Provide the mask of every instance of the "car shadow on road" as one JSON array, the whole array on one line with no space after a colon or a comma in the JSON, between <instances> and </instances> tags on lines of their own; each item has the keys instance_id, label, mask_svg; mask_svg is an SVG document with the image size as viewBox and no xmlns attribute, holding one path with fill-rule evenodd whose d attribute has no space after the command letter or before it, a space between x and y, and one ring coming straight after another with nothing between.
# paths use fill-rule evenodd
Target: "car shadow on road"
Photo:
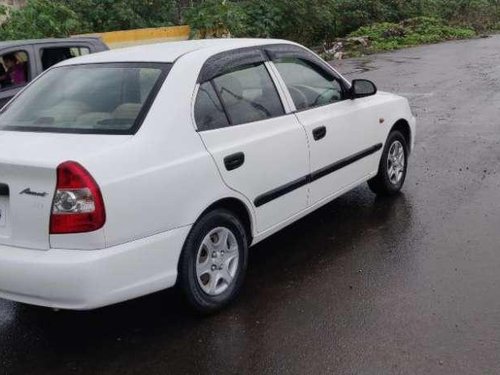
<instances>
[{"instance_id":1,"label":"car shadow on road","mask_svg":"<svg viewBox=\"0 0 500 375\"><path fill-rule=\"evenodd\" d=\"M279 308L280 301L287 298L299 303L302 294L315 292L301 289L301 285L314 280L327 283L339 281L330 279L330 271L341 265L341 269L346 269L345 257L356 259L358 254L351 255L353 251L362 256L375 241L375 249L388 238L404 238L404 234L412 222L412 207L405 195L389 198L376 198L365 188L358 188L289 227L253 248L250 255L248 277L240 298L230 307L216 315L203 317L192 313L176 290L168 290L120 304L88 312L59 311L17 304L13 305L11 322L1 328L0 347L9 346L10 353L23 352L23 347L30 346L34 352L44 353L46 361L56 361L57 356L74 359L74 363L80 363L82 355L91 354L96 365L105 360L104 353L108 356L146 355L144 351L159 344L169 346L179 343L188 344L217 335L217 329L227 320L240 320L248 330L262 312ZM8 332L13 334L30 332L30 336L20 335L16 338L9 337Z\"/></svg>"}]
</instances>

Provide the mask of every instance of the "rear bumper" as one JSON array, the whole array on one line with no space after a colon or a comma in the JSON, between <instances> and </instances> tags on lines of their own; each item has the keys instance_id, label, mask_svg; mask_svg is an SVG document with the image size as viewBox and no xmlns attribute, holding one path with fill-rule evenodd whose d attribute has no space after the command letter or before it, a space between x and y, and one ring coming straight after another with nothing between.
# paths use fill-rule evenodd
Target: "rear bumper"
<instances>
[{"instance_id":1,"label":"rear bumper","mask_svg":"<svg viewBox=\"0 0 500 375\"><path fill-rule=\"evenodd\" d=\"M31 250L0 245L0 298L41 306L75 310L89 310L120 302L168 288L175 284L177 277L177 266L183 244L191 227L184 227L157 235L106 249L90 251L53 249L46 251Z\"/></svg>"}]
</instances>

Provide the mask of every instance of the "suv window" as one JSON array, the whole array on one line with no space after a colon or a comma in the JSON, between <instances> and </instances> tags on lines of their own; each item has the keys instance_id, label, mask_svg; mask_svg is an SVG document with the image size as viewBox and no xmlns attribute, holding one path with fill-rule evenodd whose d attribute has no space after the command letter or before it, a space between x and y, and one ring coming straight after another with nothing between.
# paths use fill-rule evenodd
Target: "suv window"
<instances>
[{"instance_id":1,"label":"suv window","mask_svg":"<svg viewBox=\"0 0 500 375\"><path fill-rule=\"evenodd\" d=\"M85 55L90 54L90 49L86 47L76 47L66 46L64 47L54 47L41 49L41 56L42 66L43 70L46 70L52 66L62 61L72 58Z\"/></svg>"},{"instance_id":2,"label":"suv window","mask_svg":"<svg viewBox=\"0 0 500 375\"><path fill-rule=\"evenodd\" d=\"M26 84L29 80L29 67L28 54L24 51L17 51L3 54L0 59L1 62L0 67L0 89L7 89Z\"/></svg>"},{"instance_id":3,"label":"suv window","mask_svg":"<svg viewBox=\"0 0 500 375\"><path fill-rule=\"evenodd\" d=\"M284 109L275 86L264 64L240 67L228 73L221 75L213 80L214 86L230 121L231 125L235 125L253 122L283 115Z\"/></svg>"},{"instance_id":4,"label":"suv window","mask_svg":"<svg viewBox=\"0 0 500 375\"><path fill-rule=\"evenodd\" d=\"M294 57L287 57L273 61L276 67L284 81L291 95L297 110L301 110L315 107L337 102L344 99L342 87L335 77L320 67L310 62Z\"/></svg>"}]
</instances>

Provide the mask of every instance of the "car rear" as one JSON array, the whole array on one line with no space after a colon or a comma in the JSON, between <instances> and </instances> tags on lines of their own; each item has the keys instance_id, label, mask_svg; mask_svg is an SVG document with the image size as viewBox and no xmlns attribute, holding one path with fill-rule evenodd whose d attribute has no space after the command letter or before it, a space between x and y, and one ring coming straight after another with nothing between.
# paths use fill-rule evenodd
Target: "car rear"
<instances>
[{"instance_id":1,"label":"car rear","mask_svg":"<svg viewBox=\"0 0 500 375\"><path fill-rule=\"evenodd\" d=\"M106 242L106 200L114 193L102 187L110 182L102 177L100 166L108 164L110 171L127 160L112 157L117 151L125 155L128 146L134 139L169 71L171 63L131 63L111 62L98 64L68 65L51 69L33 83L1 112L0 119L0 297L31 304L70 309L91 309L128 299L170 286L175 282L176 272L166 272L162 262L174 263L189 228L179 228L111 246ZM151 248L162 249L143 257L144 253ZM119 176L109 173L108 179L119 179Z\"/></svg>"}]
</instances>

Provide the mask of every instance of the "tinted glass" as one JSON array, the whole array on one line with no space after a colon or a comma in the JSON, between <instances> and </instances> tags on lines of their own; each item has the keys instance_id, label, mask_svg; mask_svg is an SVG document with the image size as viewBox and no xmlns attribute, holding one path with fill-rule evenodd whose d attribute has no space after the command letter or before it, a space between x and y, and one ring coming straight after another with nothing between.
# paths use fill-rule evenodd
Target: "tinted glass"
<instances>
[{"instance_id":1,"label":"tinted glass","mask_svg":"<svg viewBox=\"0 0 500 375\"><path fill-rule=\"evenodd\" d=\"M285 113L279 96L272 80L265 66L261 64L256 66L249 66L243 67L218 77L213 80L215 86L227 112L230 121L232 125L242 124L266 119L282 115Z\"/></svg>"},{"instance_id":2,"label":"tinted glass","mask_svg":"<svg viewBox=\"0 0 500 375\"><path fill-rule=\"evenodd\" d=\"M284 58L273 61L288 88L297 109L300 110L328 104L343 100L342 88L338 81L327 72L313 64L297 58Z\"/></svg>"},{"instance_id":3,"label":"tinted glass","mask_svg":"<svg viewBox=\"0 0 500 375\"><path fill-rule=\"evenodd\" d=\"M41 57L43 71L62 61L79 56L86 55L90 53L90 49L86 47L54 47L52 48L45 48L41 50Z\"/></svg>"},{"instance_id":4,"label":"tinted glass","mask_svg":"<svg viewBox=\"0 0 500 375\"><path fill-rule=\"evenodd\" d=\"M165 77L168 65L128 64L91 64L56 68L48 72L30 86L13 102L6 108L0 118L0 129L31 131L53 131L95 133L118 133L131 134L146 103L152 100L161 79Z\"/></svg>"},{"instance_id":5,"label":"tinted glass","mask_svg":"<svg viewBox=\"0 0 500 375\"><path fill-rule=\"evenodd\" d=\"M229 126L229 122L222 106L211 83L208 82L201 85L198 94L195 105L195 120L199 131L209 130Z\"/></svg>"}]
</instances>

